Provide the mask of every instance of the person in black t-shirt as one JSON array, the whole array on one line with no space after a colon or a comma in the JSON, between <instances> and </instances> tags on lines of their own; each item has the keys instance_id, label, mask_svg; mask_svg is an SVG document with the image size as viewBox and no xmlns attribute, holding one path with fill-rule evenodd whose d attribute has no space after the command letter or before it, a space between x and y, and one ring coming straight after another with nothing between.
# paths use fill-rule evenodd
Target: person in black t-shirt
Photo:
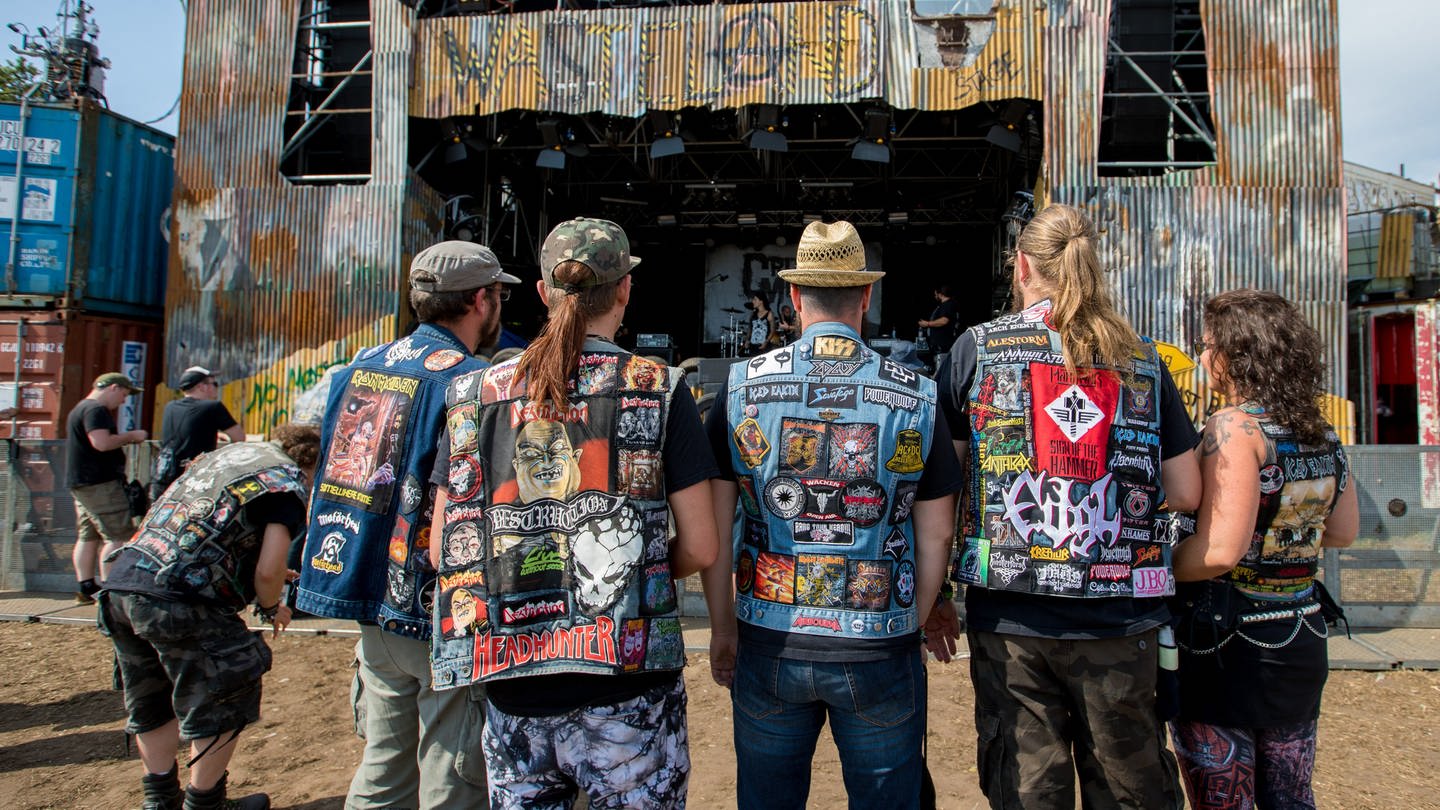
<instances>
[{"instance_id":1,"label":"person in black t-shirt","mask_svg":"<svg viewBox=\"0 0 1440 810\"><path fill-rule=\"evenodd\" d=\"M186 395L181 399L167 404L163 412L161 444L152 473L150 492L152 498L158 498L196 456L216 449L218 434L222 433L232 442L244 441L244 431L222 402L218 402L219 384L211 370L193 365L182 373L177 387Z\"/></svg>"},{"instance_id":2,"label":"person in black t-shirt","mask_svg":"<svg viewBox=\"0 0 1440 810\"><path fill-rule=\"evenodd\" d=\"M933 367L933 358L941 357L950 349L959 331L959 304L952 298L949 285L943 284L936 287L933 292L937 305L928 319L919 319L918 326L925 331L927 337L926 348L919 352L924 355L927 365Z\"/></svg>"},{"instance_id":3,"label":"person in black t-shirt","mask_svg":"<svg viewBox=\"0 0 1440 810\"><path fill-rule=\"evenodd\" d=\"M1036 216L1019 236L1014 254L1014 297L1022 310L965 331L939 366L940 399L971 481L960 511L965 520L955 575L966 584L966 626L973 688L980 784L992 807L1074 808L1077 784L1085 807L1180 808L1183 804L1174 757L1167 751L1156 704L1158 638L1169 613L1163 597L1173 581L1151 526L1159 502L1176 512L1195 508L1201 497L1200 469L1192 450L1198 438L1165 366L1112 305L1097 253L1095 226L1080 209L1055 204ZM949 660L959 628L952 602L941 603L926 633L938 658Z\"/></svg>"},{"instance_id":4,"label":"person in black t-shirt","mask_svg":"<svg viewBox=\"0 0 1440 810\"><path fill-rule=\"evenodd\" d=\"M82 604L90 604L99 587L96 583L97 573L103 579L106 567L102 560L129 538L131 528L129 504L123 489L125 457L121 447L144 441L149 434L143 430L118 431L114 413L131 393L143 390L124 373L110 372L97 377L90 393L69 414L67 420L67 484L75 505L77 537L72 559L78 584L75 599ZM97 552L96 541L104 540L103 553Z\"/></svg>"}]
</instances>

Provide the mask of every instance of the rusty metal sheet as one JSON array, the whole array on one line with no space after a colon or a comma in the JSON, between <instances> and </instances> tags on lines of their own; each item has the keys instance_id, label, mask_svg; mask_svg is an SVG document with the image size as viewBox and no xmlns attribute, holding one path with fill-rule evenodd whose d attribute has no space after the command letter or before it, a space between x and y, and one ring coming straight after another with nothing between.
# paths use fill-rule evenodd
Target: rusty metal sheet
<instances>
[{"instance_id":1,"label":"rusty metal sheet","mask_svg":"<svg viewBox=\"0 0 1440 810\"><path fill-rule=\"evenodd\" d=\"M1039 96L1044 0L1006 0L993 20L916 21L904 0L852 0L848 2L749 4L551 12L416 20L416 83L410 99L414 114L432 117L529 109L574 113L599 112L636 118L648 109L676 109L689 106L737 107L749 104L847 103L881 97L899 108L958 109L985 100Z\"/></svg>"}]
</instances>

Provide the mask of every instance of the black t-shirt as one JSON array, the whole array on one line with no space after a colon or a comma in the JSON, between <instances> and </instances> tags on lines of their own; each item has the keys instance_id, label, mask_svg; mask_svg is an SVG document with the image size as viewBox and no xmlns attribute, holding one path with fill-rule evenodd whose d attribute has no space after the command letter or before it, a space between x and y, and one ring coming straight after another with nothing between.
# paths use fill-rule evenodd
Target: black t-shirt
<instances>
[{"instance_id":1,"label":"black t-shirt","mask_svg":"<svg viewBox=\"0 0 1440 810\"><path fill-rule=\"evenodd\" d=\"M737 625L739 638L748 647L769 656L811 661L850 662L882 660L893 656L897 650L912 649L919 643L919 632L886 639L857 639L835 638L780 631L741 622ZM917 501L932 500L959 492L964 485L963 468L953 450L951 434L944 413L937 409L930 453L925 459L915 497ZM733 482L737 478L731 463L731 433L726 416L728 381L717 396L706 426L711 450L719 467L718 478ZM720 542L731 542L731 537L722 537Z\"/></svg>"},{"instance_id":2,"label":"black t-shirt","mask_svg":"<svg viewBox=\"0 0 1440 810\"><path fill-rule=\"evenodd\" d=\"M120 480L124 477L125 456L122 449L100 452L91 443L88 435L91 431L104 429L114 433L118 432L114 414L97 400L83 399L69 414L67 420L67 487L72 488Z\"/></svg>"},{"instance_id":3,"label":"black t-shirt","mask_svg":"<svg viewBox=\"0 0 1440 810\"><path fill-rule=\"evenodd\" d=\"M187 397L166 404L162 421L162 448L170 448L179 466L203 453L213 451L217 444L217 433L228 429L237 423L224 404L218 401Z\"/></svg>"},{"instance_id":4,"label":"black t-shirt","mask_svg":"<svg viewBox=\"0 0 1440 810\"><path fill-rule=\"evenodd\" d=\"M272 523L284 525L293 539L306 527L306 512L304 504L294 495L271 493L259 497L245 506L241 514L231 520L244 520L262 534L265 526ZM110 568L105 584L107 590L144 593L161 598L182 601L186 596L165 589L155 582L155 571L140 567L149 564L147 558L128 546L121 548ZM253 578L259 555L256 551L237 561L237 578L247 598L253 599Z\"/></svg>"},{"instance_id":5,"label":"black t-shirt","mask_svg":"<svg viewBox=\"0 0 1440 810\"><path fill-rule=\"evenodd\" d=\"M930 327L930 333L931 349L938 354L949 350L955 341L959 328L959 304L953 297L940 302L933 312L928 320L937 320L943 317L948 319L947 324L943 326Z\"/></svg>"},{"instance_id":6,"label":"black t-shirt","mask_svg":"<svg viewBox=\"0 0 1440 810\"><path fill-rule=\"evenodd\" d=\"M582 707L612 704L635 698L657 686L671 684L682 675L678 670L627 675L599 675L575 673L530 676L493 681L486 684L487 697L501 711L516 716L552 716ZM708 449L693 396L682 381L672 393L662 453L666 493L675 493L715 477L718 473ZM441 433L437 455L430 481L442 489L448 487L449 428Z\"/></svg>"},{"instance_id":7,"label":"black t-shirt","mask_svg":"<svg viewBox=\"0 0 1440 810\"><path fill-rule=\"evenodd\" d=\"M1167 621L1170 613L1164 599L1125 597L1101 598L1071 598L966 587L966 622L977 630L1025 636L1068 639L1119 638L1143 632ZM976 373L977 355L973 332L967 330L958 338L936 374L941 382L941 407L956 424L968 426L968 395ZM1162 461L1192 450L1199 438L1167 368L1160 366L1160 433ZM961 439L969 439L967 428Z\"/></svg>"}]
</instances>

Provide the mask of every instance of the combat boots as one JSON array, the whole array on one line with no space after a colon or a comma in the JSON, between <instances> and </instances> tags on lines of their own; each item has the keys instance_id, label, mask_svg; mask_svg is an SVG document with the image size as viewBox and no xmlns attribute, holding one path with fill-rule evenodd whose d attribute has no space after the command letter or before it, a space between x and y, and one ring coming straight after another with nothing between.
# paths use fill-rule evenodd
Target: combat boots
<instances>
[{"instance_id":1,"label":"combat boots","mask_svg":"<svg viewBox=\"0 0 1440 810\"><path fill-rule=\"evenodd\" d=\"M184 798L183 810L270 810L270 800L267 794L261 793L254 794L238 799L227 799L226 794L227 773L220 778L215 786L206 791L198 791L192 786L187 787Z\"/></svg>"},{"instance_id":2,"label":"combat boots","mask_svg":"<svg viewBox=\"0 0 1440 810\"><path fill-rule=\"evenodd\" d=\"M144 798L141 810L182 810L183 799L178 776L178 766L172 763L172 767L166 774L146 774L142 779Z\"/></svg>"}]
</instances>

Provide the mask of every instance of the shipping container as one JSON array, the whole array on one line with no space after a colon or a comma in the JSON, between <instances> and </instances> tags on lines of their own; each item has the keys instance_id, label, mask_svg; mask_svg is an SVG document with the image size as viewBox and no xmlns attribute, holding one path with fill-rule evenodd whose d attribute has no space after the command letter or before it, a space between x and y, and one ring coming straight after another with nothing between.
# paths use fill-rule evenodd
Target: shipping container
<instances>
[{"instance_id":1,"label":"shipping container","mask_svg":"<svg viewBox=\"0 0 1440 810\"><path fill-rule=\"evenodd\" d=\"M0 437L28 440L63 439L65 418L71 409L88 393L95 378L109 371L122 371L143 384L145 391L131 397L116 416L122 427L137 427L152 431L156 396L161 396L163 336L160 322L114 318L66 310L0 311L0 412L14 407L14 417L0 419Z\"/></svg>"},{"instance_id":2,"label":"shipping container","mask_svg":"<svg viewBox=\"0 0 1440 810\"><path fill-rule=\"evenodd\" d=\"M168 212L173 185L175 138L109 111L89 101L63 105L0 103L0 229L5 239L5 270L0 293L0 306L45 309L82 309L92 313L155 318L162 317L168 257Z\"/></svg>"}]
</instances>

